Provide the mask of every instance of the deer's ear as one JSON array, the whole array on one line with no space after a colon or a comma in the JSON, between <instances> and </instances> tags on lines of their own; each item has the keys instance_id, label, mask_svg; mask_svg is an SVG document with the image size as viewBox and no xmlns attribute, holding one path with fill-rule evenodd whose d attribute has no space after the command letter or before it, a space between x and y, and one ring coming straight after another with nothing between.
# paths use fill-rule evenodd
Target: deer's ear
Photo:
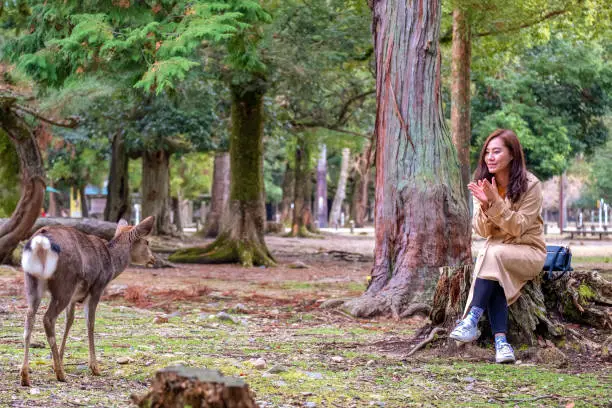
<instances>
[{"instance_id":1,"label":"deer's ear","mask_svg":"<svg viewBox=\"0 0 612 408\"><path fill-rule=\"evenodd\" d=\"M150 234L154 226L155 222L155 217L153 216L149 216L141 222L135 227L139 236L142 237L147 235Z\"/></svg>"},{"instance_id":2,"label":"deer's ear","mask_svg":"<svg viewBox=\"0 0 612 408\"><path fill-rule=\"evenodd\" d=\"M116 237L120 234L122 227L124 227L128 225L127 221L123 219L121 219L117 224L116 232L115 233L115 237Z\"/></svg>"}]
</instances>

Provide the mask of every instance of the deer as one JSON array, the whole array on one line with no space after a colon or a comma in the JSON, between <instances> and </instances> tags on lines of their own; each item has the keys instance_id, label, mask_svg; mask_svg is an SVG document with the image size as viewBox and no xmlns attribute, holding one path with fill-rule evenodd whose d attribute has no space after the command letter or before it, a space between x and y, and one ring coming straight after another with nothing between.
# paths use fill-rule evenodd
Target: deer
<instances>
[{"instance_id":1,"label":"deer","mask_svg":"<svg viewBox=\"0 0 612 408\"><path fill-rule=\"evenodd\" d=\"M24 285L28 309L25 321L24 338L24 358L20 373L22 386L30 386L29 367L29 356L30 340L35 320L35 316L45 292L50 293L50 301L43 318L43 324L48 343L51 349L54 370L57 380L65 383L66 377L63 366L63 359L68 334L74 319L75 307L77 303L84 303L85 314L87 323L89 358L89 368L94 376L100 375L95 353L94 336L94 326L96 309L104 290L109 283L125 270L129 263L150 266L156 261L145 238L154 227L154 217L150 216L135 226L129 226L125 220L120 220L113 238L109 241L93 235L86 234L72 227L60 226L47 226L37 230L24 247L21 262L24 273ZM65 329L59 351L55 335L55 325L58 315L66 309Z\"/></svg>"}]
</instances>

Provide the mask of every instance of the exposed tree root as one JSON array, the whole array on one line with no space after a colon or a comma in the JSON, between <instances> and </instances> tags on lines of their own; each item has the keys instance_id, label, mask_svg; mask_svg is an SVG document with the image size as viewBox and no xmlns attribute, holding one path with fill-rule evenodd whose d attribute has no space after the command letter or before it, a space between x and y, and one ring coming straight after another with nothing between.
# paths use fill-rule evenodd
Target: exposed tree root
<instances>
[{"instance_id":1,"label":"exposed tree root","mask_svg":"<svg viewBox=\"0 0 612 408\"><path fill-rule=\"evenodd\" d=\"M224 234L206 247L197 247L180 249L169 256L169 261L180 263L219 264L226 263L239 263L246 267L259 266L274 266L276 264L272 256L264 245L260 245L254 240L236 240L230 239L228 234Z\"/></svg>"},{"instance_id":2,"label":"exposed tree root","mask_svg":"<svg viewBox=\"0 0 612 408\"><path fill-rule=\"evenodd\" d=\"M398 289L393 291L389 290L374 296L366 294L358 298L352 299L343 304L342 309L351 315L357 317L367 318L379 315L390 315L397 320L419 313L429 314L430 306L420 302L411 302L409 294L406 289Z\"/></svg>"},{"instance_id":3,"label":"exposed tree root","mask_svg":"<svg viewBox=\"0 0 612 408\"><path fill-rule=\"evenodd\" d=\"M406 356L406 357L410 357L411 356L426 345L435 339L437 334L445 334L447 330L441 327L434 327L431 331L427 338L426 338L415 346Z\"/></svg>"},{"instance_id":4,"label":"exposed tree root","mask_svg":"<svg viewBox=\"0 0 612 408\"><path fill-rule=\"evenodd\" d=\"M360 253L356 253L344 251L336 250L326 251L321 253L329 254L336 259L341 259L346 261L355 262L372 262L373 258L370 256L364 255Z\"/></svg>"},{"instance_id":5,"label":"exposed tree root","mask_svg":"<svg viewBox=\"0 0 612 408\"><path fill-rule=\"evenodd\" d=\"M400 315L400 318L404 318L420 313L426 316L429 316L430 312L431 312L432 308L431 306L423 303L412 303L414 304L410 304Z\"/></svg>"},{"instance_id":6,"label":"exposed tree root","mask_svg":"<svg viewBox=\"0 0 612 408\"><path fill-rule=\"evenodd\" d=\"M310 231L306 226L301 226L296 230L295 228L285 235L283 236L285 237L289 237L296 238L294 237L303 238L323 238L323 236L314 232Z\"/></svg>"}]
</instances>

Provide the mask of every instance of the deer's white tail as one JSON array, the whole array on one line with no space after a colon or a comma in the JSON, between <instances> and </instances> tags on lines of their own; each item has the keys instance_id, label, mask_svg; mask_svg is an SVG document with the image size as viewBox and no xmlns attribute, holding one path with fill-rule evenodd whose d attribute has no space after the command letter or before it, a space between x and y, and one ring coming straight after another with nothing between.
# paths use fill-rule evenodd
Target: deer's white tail
<instances>
[{"instance_id":1,"label":"deer's white tail","mask_svg":"<svg viewBox=\"0 0 612 408\"><path fill-rule=\"evenodd\" d=\"M51 278L57 267L57 263L59 258L59 247L51 242L48 238L42 235L36 235L24 248L21 263L23 270L27 273L40 279L46 280Z\"/></svg>"}]
</instances>

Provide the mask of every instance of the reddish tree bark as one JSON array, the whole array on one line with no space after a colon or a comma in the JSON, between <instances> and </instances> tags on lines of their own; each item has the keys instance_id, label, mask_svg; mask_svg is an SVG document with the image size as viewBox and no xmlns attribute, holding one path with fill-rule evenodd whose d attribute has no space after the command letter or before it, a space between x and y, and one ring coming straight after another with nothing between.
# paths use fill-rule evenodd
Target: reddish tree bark
<instances>
[{"instance_id":1,"label":"reddish tree bark","mask_svg":"<svg viewBox=\"0 0 612 408\"><path fill-rule=\"evenodd\" d=\"M471 36L470 25L464 12L456 8L453 12L452 66L451 71L451 132L458 155L464 187L464 191L466 202L470 197L467 185L471 179L470 162L471 118L470 99L471 101L470 86L471 46Z\"/></svg>"},{"instance_id":2,"label":"reddish tree bark","mask_svg":"<svg viewBox=\"0 0 612 408\"><path fill-rule=\"evenodd\" d=\"M470 262L470 227L468 211L464 197L459 162L449 133L444 124L440 87L440 65L439 28L441 15L440 0L373 0L373 30L377 79L377 111L375 128L376 146L376 202L375 217L376 235L375 258L370 285L362 297L345 305L353 315L364 316L390 312L398 318L409 305L416 303L430 303L439 277L439 268L445 266L458 266Z\"/></svg>"}]
</instances>

